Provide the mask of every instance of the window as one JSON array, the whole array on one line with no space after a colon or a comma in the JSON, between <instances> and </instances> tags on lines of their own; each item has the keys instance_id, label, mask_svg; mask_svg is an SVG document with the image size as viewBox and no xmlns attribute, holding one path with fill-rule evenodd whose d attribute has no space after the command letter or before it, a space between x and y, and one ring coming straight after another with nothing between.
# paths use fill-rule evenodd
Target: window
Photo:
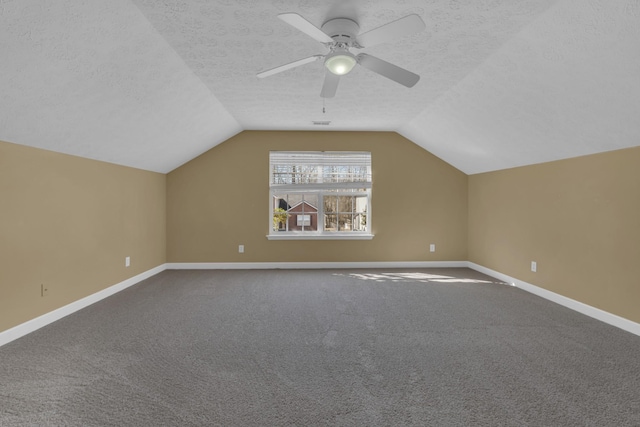
<instances>
[{"instance_id":1,"label":"window","mask_svg":"<svg viewBox=\"0 0 640 427\"><path fill-rule=\"evenodd\" d=\"M371 230L371 152L293 152L271 151L270 156L270 208L269 212L271 228L268 237L274 239L318 238L323 239L372 239Z\"/></svg>"},{"instance_id":2,"label":"window","mask_svg":"<svg viewBox=\"0 0 640 427\"><path fill-rule=\"evenodd\" d=\"M299 227L304 226L309 227L311 224L311 215L307 215L309 214L305 215L297 215L297 226Z\"/></svg>"}]
</instances>

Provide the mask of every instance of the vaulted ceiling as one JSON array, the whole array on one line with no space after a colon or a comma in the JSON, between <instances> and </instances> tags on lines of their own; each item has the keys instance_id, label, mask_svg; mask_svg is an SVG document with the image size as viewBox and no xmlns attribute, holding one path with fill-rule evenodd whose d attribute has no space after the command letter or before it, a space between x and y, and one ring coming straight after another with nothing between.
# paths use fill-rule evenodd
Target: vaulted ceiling
<instances>
[{"instance_id":1,"label":"vaulted ceiling","mask_svg":"<svg viewBox=\"0 0 640 427\"><path fill-rule=\"evenodd\" d=\"M468 174L478 173L640 145L640 2L636 0L345 0L0 0L0 140L42 148L158 172L167 172L243 130L368 130L397 132ZM421 75L420 81L410 89L359 66L341 79L336 96L325 100L319 96L326 70L320 60L260 80L255 75L260 71L327 51L325 46L277 18L283 12L296 12L318 27L331 18L343 17L355 20L363 33L409 14L418 14L426 24L425 31L362 50ZM312 121L331 121L331 125L318 127Z\"/></svg>"}]
</instances>

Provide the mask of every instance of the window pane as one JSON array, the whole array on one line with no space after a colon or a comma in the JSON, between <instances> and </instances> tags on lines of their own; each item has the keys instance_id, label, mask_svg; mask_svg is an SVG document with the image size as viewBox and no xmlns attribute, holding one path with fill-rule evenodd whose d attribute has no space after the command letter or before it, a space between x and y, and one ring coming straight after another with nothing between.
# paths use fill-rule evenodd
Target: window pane
<instances>
[{"instance_id":1,"label":"window pane","mask_svg":"<svg viewBox=\"0 0 640 427\"><path fill-rule=\"evenodd\" d=\"M317 212L319 196L316 194L303 194L303 199L306 203L307 205L311 207L311 211L313 212ZM309 211L308 207L305 211Z\"/></svg>"},{"instance_id":2,"label":"window pane","mask_svg":"<svg viewBox=\"0 0 640 427\"><path fill-rule=\"evenodd\" d=\"M366 214L355 214L354 217L353 226L353 230L356 231L366 231Z\"/></svg>"},{"instance_id":3,"label":"window pane","mask_svg":"<svg viewBox=\"0 0 640 427\"><path fill-rule=\"evenodd\" d=\"M287 196L289 205L289 209L291 209L295 206L299 204L303 201L303 195L301 194L295 193L287 194Z\"/></svg>"},{"instance_id":4,"label":"window pane","mask_svg":"<svg viewBox=\"0 0 640 427\"><path fill-rule=\"evenodd\" d=\"M338 217L338 231L352 231L352 214L339 214Z\"/></svg>"},{"instance_id":5,"label":"window pane","mask_svg":"<svg viewBox=\"0 0 640 427\"><path fill-rule=\"evenodd\" d=\"M327 231L338 231L337 222L337 215L333 214L325 214L324 225L324 230Z\"/></svg>"},{"instance_id":6,"label":"window pane","mask_svg":"<svg viewBox=\"0 0 640 427\"><path fill-rule=\"evenodd\" d=\"M365 166L343 165L328 165L323 167L323 182L329 183L348 182L371 182L369 167Z\"/></svg>"},{"instance_id":7,"label":"window pane","mask_svg":"<svg viewBox=\"0 0 640 427\"><path fill-rule=\"evenodd\" d=\"M295 219L295 226L290 220L290 231L317 231L317 214L295 214L296 221Z\"/></svg>"},{"instance_id":8,"label":"window pane","mask_svg":"<svg viewBox=\"0 0 640 427\"><path fill-rule=\"evenodd\" d=\"M369 189L363 188L328 188L322 191L332 193L367 193Z\"/></svg>"},{"instance_id":9,"label":"window pane","mask_svg":"<svg viewBox=\"0 0 640 427\"><path fill-rule=\"evenodd\" d=\"M356 196L354 199L355 204L354 209L355 212L361 213L366 212L367 208L367 199L369 199L365 196Z\"/></svg>"},{"instance_id":10,"label":"window pane","mask_svg":"<svg viewBox=\"0 0 640 427\"><path fill-rule=\"evenodd\" d=\"M272 166L272 179L271 177L272 184L306 184L319 182L320 172L319 168L317 166L303 165L286 165L276 164Z\"/></svg>"},{"instance_id":11,"label":"window pane","mask_svg":"<svg viewBox=\"0 0 640 427\"><path fill-rule=\"evenodd\" d=\"M287 227L287 211L290 207L287 194L280 194L278 195L274 195L273 200L273 208L272 229L275 231L286 231Z\"/></svg>"},{"instance_id":12,"label":"window pane","mask_svg":"<svg viewBox=\"0 0 640 427\"><path fill-rule=\"evenodd\" d=\"M288 203L287 202L287 195L285 194L278 194L273 196L273 207L274 211L279 208L284 210L286 211L289 207Z\"/></svg>"},{"instance_id":13,"label":"window pane","mask_svg":"<svg viewBox=\"0 0 640 427\"><path fill-rule=\"evenodd\" d=\"M327 213L333 213L337 212L337 196L324 196L323 199L324 212Z\"/></svg>"},{"instance_id":14,"label":"window pane","mask_svg":"<svg viewBox=\"0 0 640 427\"><path fill-rule=\"evenodd\" d=\"M283 184L290 183L290 179L292 168L291 166L273 165L272 170L272 184Z\"/></svg>"},{"instance_id":15,"label":"window pane","mask_svg":"<svg viewBox=\"0 0 640 427\"><path fill-rule=\"evenodd\" d=\"M287 223L287 227L289 231L317 231L317 205L318 195L297 193L289 194L288 195L290 206L288 210L289 216ZM310 202L316 202L315 206Z\"/></svg>"},{"instance_id":16,"label":"window pane","mask_svg":"<svg viewBox=\"0 0 640 427\"><path fill-rule=\"evenodd\" d=\"M304 227L305 232L306 231L317 231L318 229L318 219L317 221L318 216L317 213L312 213L310 214L309 215L309 225Z\"/></svg>"},{"instance_id":17,"label":"window pane","mask_svg":"<svg viewBox=\"0 0 640 427\"><path fill-rule=\"evenodd\" d=\"M339 196L338 199L338 212L347 213L352 212L352 206L353 196Z\"/></svg>"},{"instance_id":18,"label":"window pane","mask_svg":"<svg viewBox=\"0 0 640 427\"><path fill-rule=\"evenodd\" d=\"M310 216L305 214L298 214L296 217L297 223L296 225L300 227L305 226L309 226L310 224Z\"/></svg>"}]
</instances>

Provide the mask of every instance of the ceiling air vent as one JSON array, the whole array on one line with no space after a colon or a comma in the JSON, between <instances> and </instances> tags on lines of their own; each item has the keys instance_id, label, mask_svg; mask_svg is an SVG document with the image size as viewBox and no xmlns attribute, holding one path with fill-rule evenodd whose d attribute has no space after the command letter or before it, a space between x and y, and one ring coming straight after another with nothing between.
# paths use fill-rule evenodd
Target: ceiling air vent
<instances>
[{"instance_id":1,"label":"ceiling air vent","mask_svg":"<svg viewBox=\"0 0 640 427\"><path fill-rule=\"evenodd\" d=\"M313 125L320 126L327 126L332 122L330 121L312 121Z\"/></svg>"}]
</instances>

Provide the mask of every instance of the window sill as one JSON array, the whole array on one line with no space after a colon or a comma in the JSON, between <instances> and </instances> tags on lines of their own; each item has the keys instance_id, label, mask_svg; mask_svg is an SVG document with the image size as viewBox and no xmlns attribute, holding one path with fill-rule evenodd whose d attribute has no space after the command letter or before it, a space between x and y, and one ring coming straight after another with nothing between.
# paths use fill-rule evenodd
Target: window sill
<instances>
[{"instance_id":1,"label":"window sill","mask_svg":"<svg viewBox=\"0 0 640 427\"><path fill-rule=\"evenodd\" d=\"M283 233L281 234L270 234L266 236L268 240L370 240L374 238L373 234L364 233L352 234L313 234L291 233Z\"/></svg>"}]
</instances>

